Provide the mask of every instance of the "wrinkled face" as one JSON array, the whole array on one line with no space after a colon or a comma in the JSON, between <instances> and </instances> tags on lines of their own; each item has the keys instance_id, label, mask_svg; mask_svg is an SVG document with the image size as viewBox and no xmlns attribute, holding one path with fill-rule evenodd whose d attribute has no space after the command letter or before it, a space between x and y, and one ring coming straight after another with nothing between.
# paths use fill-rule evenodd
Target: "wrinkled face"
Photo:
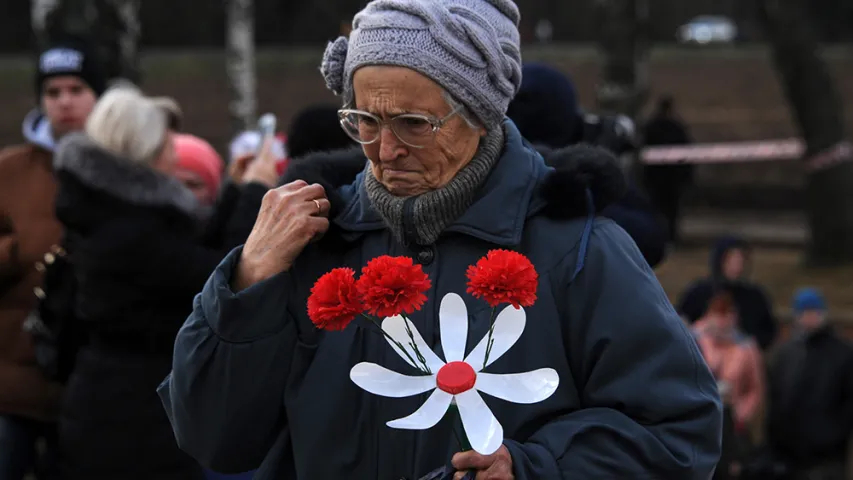
<instances>
[{"instance_id":1,"label":"wrinkled face","mask_svg":"<svg viewBox=\"0 0 853 480\"><path fill-rule=\"evenodd\" d=\"M724 256L722 264L722 273L727 280L738 280L743 276L746 263L746 253L741 249L734 248L728 251Z\"/></svg>"},{"instance_id":2,"label":"wrinkled face","mask_svg":"<svg viewBox=\"0 0 853 480\"><path fill-rule=\"evenodd\" d=\"M175 176L177 160L177 156L174 144L173 132L168 129L163 147L159 155L151 165L154 169L171 176Z\"/></svg>"},{"instance_id":3,"label":"wrinkled face","mask_svg":"<svg viewBox=\"0 0 853 480\"><path fill-rule=\"evenodd\" d=\"M57 76L45 80L42 90L41 103L42 110L47 117L52 129L55 140L71 132L82 130L89 115L97 100L95 93L87 84L77 77L73 76Z\"/></svg>"},{"instance_id":4,"label":"wrinkled face","mask_svg":"<svg viewBox=\"0 0 853 480\"><path fill-rule=\"evenodd\" d=\"M363 147L375 177L393 195L403 197L420 195L444 186L473 158L485 130L472 128L460 115L453 115L436 133L433 140L421 148L412 148L401 141L386 123L381 130L378 140ZM440 120L453 111L443 96L442 88L427 77L407 68L383 66L369 66L358 69L353 76L356 109L370 113L385 121L397 115L410 113L426 115Z\"/></svg>"},{"instance_id":5,"label":"wrinkled face","mask_svg":"<svg viewBox=\"0 0 853 480\"><path fill-rule=\"evenodd\" d=\"M210 206L215 202L216 196L216 192L212 190L199 174L191 170L177 166L174 171L175 177L183 183L196 197L200 204Z\"/></svg>"}]
</instances>

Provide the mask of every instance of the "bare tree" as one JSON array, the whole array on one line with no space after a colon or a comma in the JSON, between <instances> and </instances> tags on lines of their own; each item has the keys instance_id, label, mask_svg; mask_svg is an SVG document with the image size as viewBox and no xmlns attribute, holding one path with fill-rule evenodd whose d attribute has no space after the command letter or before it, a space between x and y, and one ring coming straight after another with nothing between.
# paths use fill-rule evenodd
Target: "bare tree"
<instances>
[{"instance_id":1,"label":"bare tree","mask_svg":"<svg viewBox=\"0 0 853 480\"><path fill-rule=\"evenodd\" d=\"M139 18L140 6L140 0L106 0L105 5L112 14L115 27L113 37L117 47L116 55L117 59L118 77L139 83L141 79L141 71L139 61L139 43L141 35L141 24Z\"/></svg>"},{"instance_id":2,"label":"bare tree","mask_svg":"<svg viewBox=\"0 0 853 480\"><path fill-rule=\"evenodd\" d=\"M600 109L607 112L623 114L634 119L645 101L648 81L647 48L645 38L648 9L647 0L595 0L600 16L600 46L605 56L604 77L598 91L598 104Z\"/></svg>"},{"instance_id":3,"label":"bare tree","mask_svg":"<svg viewBox=\"0 0 853 480\"><path fill-rule=\"evenodd\" d=\"M826 65L820 55L820 48L810 22L806 0L761 0L762 18L771 46L775 65L793 115L806 145L804 164L808 177L807 188L807 209L811 234L811 240L807 250L807 260L814 265L831 265L853 262L853 164L850 144L846 137L846 127L839 95Z\"/></svg>"},{"instance_id":4,"label":"bare tree","mask_svg":"<svg viewBox=\"0 0 853 480\"><path fill-rule=\"evenodd\" d=\"M31 26L39 48L43 48L49 41L48 26L48 19L53 11L59 6L60 0L31 0Z\"/></svg>"},{"instance_id":5,"label":"bare tree","mask_svg":"<svg viewBox=\"0 0 853 480\"><path fill-rule=\"evenodd\" d=\"M229 105L233 129L235 133L252 127L255 123L257 114L256 86L255 45L254 33L255 29L253 0L227 0L227 71L232 93L232 100Z\"/></svg>"}]
</instances>

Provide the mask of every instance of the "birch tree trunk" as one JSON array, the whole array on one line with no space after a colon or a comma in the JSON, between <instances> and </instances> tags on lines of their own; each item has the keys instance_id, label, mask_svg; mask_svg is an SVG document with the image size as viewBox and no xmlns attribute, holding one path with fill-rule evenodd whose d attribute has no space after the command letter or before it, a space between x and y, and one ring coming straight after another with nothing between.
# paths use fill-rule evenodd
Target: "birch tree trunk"
<instances>
[{"instance_id":1,"label":"birch tree trunk","mask_svg":"<svg viewBox=\"0 0 853 480\"><path fill-rule=\"evenodd\" d=\"M60 0L31 0L31 27L35 37L38 49L41 50L49 43L48 20L51 15L59 6Z\"/></svg>"},{"instance_id":2,"label":"birch tree trunk","mask_svg":"<svg viewBox=\"0 0 853 480\"><path fill-rule=\"evenodd\" d=\"M645 41L648 12L647 0L596 0L596 5L600 14L601 35L599 44L605 58L602 83L597 93L599 108L606 113L623 114L635 120L645 101L647 92L648 78L647 42Z\"/></svg>"},{"instance_id":3,"label":"birch tree trunk","mask_svg":"<svg viewBox=\"0 0 853 480\"><path fill-rule=\"evenodd\" d=\"M116 71L115 78L123 78L137 84L141 83L141 71L139 61L139 43L141 35L141 26L139 18L140 6L140 0L111 0L106 4L112 11L114 20L113 31L111 36L115 46L114 59Z\"/></svg>"},{"instance_id":4,"label":"birch tree trunk","mask_svg":"<svg viewBox=\"0 0 853 480\"><path fill-rule=\"evenodd\" d=\"M254 9L253 0L227 0L227 13L226 17L227 25L226 67L231 89L232 98L229 107L233 134L254 127L257 114L254 28Z\"/></svg>"},{"instance_id":5,"label":"birch tree trunk","mask_svg":"<svg viewBox=\"0 0 853 480\"><path fill-rule=\"evenodd\" d=\"M807 260L810 264L818 266L853 262L853 160L853 149L846 137L846 127L839 95L828 69L820 54L820 48L808 15L806 0L762 0L762 20L771 45L775 65L793 115L806 145L806 152L803 161L807 179L807 210L811 232L811 239L807 249Z\"/></svg>"}]
</instances>

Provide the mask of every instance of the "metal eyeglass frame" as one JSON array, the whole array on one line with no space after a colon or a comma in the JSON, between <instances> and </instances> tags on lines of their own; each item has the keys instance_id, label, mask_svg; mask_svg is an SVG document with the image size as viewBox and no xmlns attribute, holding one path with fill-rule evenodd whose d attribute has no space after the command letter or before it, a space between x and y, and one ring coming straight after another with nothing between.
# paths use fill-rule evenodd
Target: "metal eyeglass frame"
<instances>
[{"instance_id":1,"label":"metal eyeglass frame","mask_svg":"<svg viewBox=\"0 0 853 480\"><path fill-rule=\"evenodd\" d=\"M429 123L433 127L431 132L434 139L436 133L455 115L459 113L465 107L460 105L455 108L443 118L437 118L429 115L410 113L399 114L385 120L371 113L356 109L342 109L338 110L339 121L344 131L355 141L360 144L365 145L373 144L381 138L381 130L386 125L402 143L410 147L420 149L428 145L415 145L406 141L394 130L392 122L399 118L410 118L423 120ZM345 117L350 114L356 114L366 116L376 121L379 126L379 132L374 140L368 141L364 141L351 134L348 128L344 125Z\"/></svg>"}]
</instances>

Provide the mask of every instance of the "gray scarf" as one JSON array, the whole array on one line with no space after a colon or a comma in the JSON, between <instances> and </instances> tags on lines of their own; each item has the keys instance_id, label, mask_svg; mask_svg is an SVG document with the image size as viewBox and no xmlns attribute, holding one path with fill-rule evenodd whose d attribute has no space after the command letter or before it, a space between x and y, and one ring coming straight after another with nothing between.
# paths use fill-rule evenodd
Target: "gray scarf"
<instances>
[{"instance_id":1,"label":"gray scarf","mask_svg":"<svg viewBox=\"0 0 853 480\"><path fill-rule=\"evenodd\" d=\"M474 201L477 193L499 158L504 146L504 133L502 127L488 132L481 140L475 156L448 184L436 190L414 197L398 197L391 194L374 176L368 162L364 176L365 188L372 206L377 210L396 239L403 244L429 245L435 243L442 231L464 213Z\"/></svg>"}]
</instances>

